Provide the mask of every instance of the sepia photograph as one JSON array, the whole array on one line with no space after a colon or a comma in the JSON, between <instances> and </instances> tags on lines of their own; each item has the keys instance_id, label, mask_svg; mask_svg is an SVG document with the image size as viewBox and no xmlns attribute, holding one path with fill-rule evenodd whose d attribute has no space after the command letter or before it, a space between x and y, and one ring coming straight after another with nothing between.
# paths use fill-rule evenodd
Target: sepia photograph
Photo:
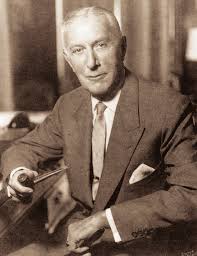
<instances>
[{"instance_id":1,"label":"sepia photograph","mask_svg":"<svg viewBox=\"0 0 197 256\"><path fill-rule=\"evenodd\" d=\"M1 97L0 104L0 256L197 256L197 0L4 0L0 0L0 93Z\"/></svg>"}]
</instances>

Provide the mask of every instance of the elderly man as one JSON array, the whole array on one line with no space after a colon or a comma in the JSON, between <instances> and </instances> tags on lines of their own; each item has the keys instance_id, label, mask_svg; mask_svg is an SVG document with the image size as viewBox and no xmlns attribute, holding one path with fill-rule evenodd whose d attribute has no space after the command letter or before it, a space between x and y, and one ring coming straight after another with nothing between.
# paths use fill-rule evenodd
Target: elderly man
<instances>
[{"instance_id":1,"label":"elderly man","mask_svg":"<svg viewBox=\"0 0 197 256\"><path fill-rule=\"evenodd\" d=\"M78 220L71 215L69 220L67 238L64 245L67 252L88 255L150 255L149 246L155 233L174 224L193 221L197 219L197 172L195 136L193 130L191 114L191 106L187 98L182 96L168 88L140 79L125 68L123 63L126 49L126 41L121 32L117 21L111 12L98 7L90 7L80 9L71 13L66 17L63 27L64 56L79 79L81 87L67 94L60 97L51 113L45 121L25 137L16 142L2 157L3 172L5 176L12 171L9 182L9 192L14 198L19 193L32 193L32 189L23 186L16 180L22 172L33 178L39 163L47 159L58 159L63 156L65 163L70 166L68 176L72 195L84 208ZM143 253L138 251L142 245L140 241L144 241ZM153 255L159 255L158 252L153 251Z\"/></svg>"}]
</instances>

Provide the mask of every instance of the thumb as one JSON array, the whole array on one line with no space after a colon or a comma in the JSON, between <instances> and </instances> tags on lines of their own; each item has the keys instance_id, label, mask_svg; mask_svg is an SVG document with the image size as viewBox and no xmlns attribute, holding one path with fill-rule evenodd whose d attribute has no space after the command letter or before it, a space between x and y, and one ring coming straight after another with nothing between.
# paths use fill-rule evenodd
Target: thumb
<instances>
[{"instance_id":1,"label":"thumb","mask_svg":"<svg viewBox=\"0 0 197 256\"><path fill-rule=\"evenodd\" d=\"M38 176L38 172L34 171L32 171L35 177Z\"/></svg>"}]
</instances>

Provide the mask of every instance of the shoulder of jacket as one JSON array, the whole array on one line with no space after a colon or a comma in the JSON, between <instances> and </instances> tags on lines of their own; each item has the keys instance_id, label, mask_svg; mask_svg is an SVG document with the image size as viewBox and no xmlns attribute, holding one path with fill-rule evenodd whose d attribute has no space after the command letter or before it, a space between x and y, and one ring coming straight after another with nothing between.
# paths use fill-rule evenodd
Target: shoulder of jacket
<instances>
[{"instance_id":1,"label":"shoulder of jacket","mask_svg":"<svg viewBox=\"0 0 197 256\"><path fill-rule=\"evenodd\" d=\"M159 83L146 80L142 78L138 78L139 84L139 96L141 100L140 104L151 105L158 110L162 111L163 109L166 113L169 112L178 111L190 105L190 101L188 96L184 95L167 85L164 85Z\"/></svg>"},{"instance_id":2,"label":"shoulder of jacket","mask_svg":"<svg viewBox=\"0 0 197 256\"><path fill-rule=\"evenodd\" d=\"M67 93L62 94L58 99L56 103L57 104L59 105L64 104L75 104L75 102L76 102L87 94L87 91L81 86Z\"/></svg>"}]
</instances>

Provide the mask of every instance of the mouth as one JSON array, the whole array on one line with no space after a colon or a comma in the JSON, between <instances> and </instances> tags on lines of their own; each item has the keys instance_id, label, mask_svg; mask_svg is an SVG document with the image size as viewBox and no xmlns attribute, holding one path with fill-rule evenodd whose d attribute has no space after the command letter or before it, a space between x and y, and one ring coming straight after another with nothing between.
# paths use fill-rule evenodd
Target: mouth
<instances>
[{"instance_id":1,"label":"mouth","mask_svg":"<svg viewBox=\"0 0 197 256\"><path fill-rule=\"evenodd\" d=\"M101 73L103 74L91 75L86 77L90 80L96 81L97 80L103 79L106 75L106 73Z\"/></svg>"}]
</instances>

